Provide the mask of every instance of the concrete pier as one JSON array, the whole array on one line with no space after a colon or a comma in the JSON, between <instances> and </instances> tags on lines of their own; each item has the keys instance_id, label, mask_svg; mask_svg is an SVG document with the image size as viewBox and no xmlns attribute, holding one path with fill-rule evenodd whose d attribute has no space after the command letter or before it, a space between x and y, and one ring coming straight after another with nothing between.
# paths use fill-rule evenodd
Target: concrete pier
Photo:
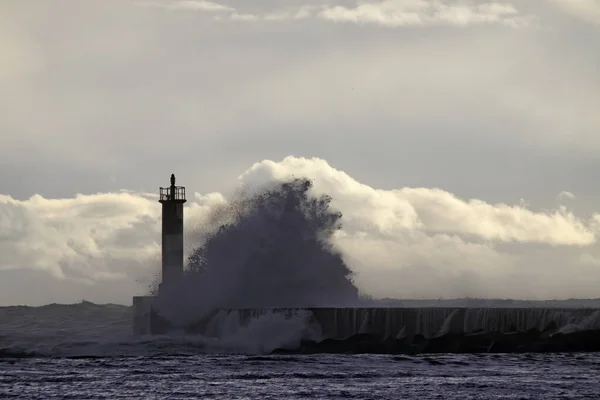
<instances>
[{"instance_id":1,"label":"concrete pier","mask_svg":"<svg viewBox=\"0 0 600 400\"><path fill-rule=\"evenodd\" d=\"M533 329L540 331L552 330L556 331L589 330L600 330L600 309L552 308L473 308L451 307L423 308L316 308L278 309L272 308L225 310L214 310L201 320L183 327L174 327L163 317L153 310L151 297L139 297L134 300L135 314L135 331L139 334L149 334L166 333L173 329L182 330L192 333L207 335L207 326L213 326L221 320L236 320L239 326L247 325L251 320L269 314L278 313L290 316L300 312L309 313L308 321L319 327L323 338L344 339L357 334L368 334L384 338L394 338L418 336L429 338L451 333L467 334L477 332L526 332Z\"/></svg>"}]
</instances>

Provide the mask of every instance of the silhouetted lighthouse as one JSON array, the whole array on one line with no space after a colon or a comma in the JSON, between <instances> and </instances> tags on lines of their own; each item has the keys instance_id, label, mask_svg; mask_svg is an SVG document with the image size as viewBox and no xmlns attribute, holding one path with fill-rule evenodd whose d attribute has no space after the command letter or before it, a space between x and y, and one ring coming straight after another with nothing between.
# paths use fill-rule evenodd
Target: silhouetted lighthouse
<instances>
[{"instance_id":1,"label":"silhouetted lighthouse","mask_svg":"<svg viewBox=\"0 0 600 400\"><path fill-rule=\"evenodd\" d=\"M183 273L183 234L184 220L183 206L186 201L185 191L185 187L175 185L175 177L172 173L170 180L170 186L166 188L161 187L159 201L162 205L162 282L159 287L159 291L164 287L169 285L180 278Z\"/></svg>"}]
</instances>

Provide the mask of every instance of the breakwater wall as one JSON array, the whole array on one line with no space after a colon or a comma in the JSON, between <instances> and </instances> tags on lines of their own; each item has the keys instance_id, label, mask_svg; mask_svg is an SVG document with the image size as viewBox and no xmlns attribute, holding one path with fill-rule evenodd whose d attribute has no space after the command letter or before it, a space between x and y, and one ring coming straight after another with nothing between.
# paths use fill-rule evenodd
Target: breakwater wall
<instances>
[{"instance_id":1,"label":"breakwater wall","mask_svg":"<svg viewBox=\"0 0 600 400\"><path fill-rule=\"evenodd\" d=\"M430 338L452 333L497 332L505 333L512 332L525 332L533 329L544 331L551 329L562 330L600 329L600 310L582 309L499 308L330 308L328 309L310 309L314 316L314 320L318 322L322 329L323 336L327 338L345 338L358 334L368 334L381 337L400 338L420 335L426 338Z\"/></svg>"},{"instance_id":2,"label":"breakwater wall","mask_svg":"<svg viewBox=\"0 0 600 400\"><path fill-rule=\"evenodd\" d=\"M287 354L341 353L346 354L368 353L379 354L464 353L581 352L600 352L600 309L506 308L313 308L309 309L278 309L221 310L211 317L206 325L198 326L199 330L209 334L219 333L219 328L232 323L244 325L272 315L284 315L291 319L303 314L306 319L306 338L318 331L319 339L305 339L296 344L277 349L273 353Z\"/></svg>"},{"instance_id":3,"label":"breakwater wall","mask_svg":"<svg viewBox=\"0 0 600 400\"><path fill-rule=\"evenodd\" d=\"M358 308L254 309L217 310L190 329L198 333L204 333L207 328L211 331L223 321L245 325L254 319L271 314L282 314L289 318L302 313L308 314L308 324L317 325L323 338L342 339L359 334L366 334L383 338L402 338L420 335L426 338L432 338L451 333L462 334L481 332L497 332L501 333L526 332L531 330L565 332L600 329L600 309L554 309L532 308L444 308Z\"/></svg>"},{"instance_id":4,"label":"breakwater wall","mask_svg":"<svg viewBox=\"0 0 600 400\"><path fill-rule=\"evenodd\" d=\"M214 328L228 320L227 324L247 325L251 320L275 314L291 318L303 313L308 324L318 327L322 338L342 339L359 334L367 334L384 338L401 338L419 335L426 338L430 338L450 333L499 332L503 333L516 332L524 332L534 329L541 332L551 330L564 333L585 330L600 330L600 309L592 308L503 308L425 307L335 308L270 308L223 310L214 310L184 327L174 327L169 321L154 310L152 297L136 297L134 301L134 331L139 334L165 333L173 329L185 330L191 333L206 334L219 331Z\"/></svg>"}]
</instances>

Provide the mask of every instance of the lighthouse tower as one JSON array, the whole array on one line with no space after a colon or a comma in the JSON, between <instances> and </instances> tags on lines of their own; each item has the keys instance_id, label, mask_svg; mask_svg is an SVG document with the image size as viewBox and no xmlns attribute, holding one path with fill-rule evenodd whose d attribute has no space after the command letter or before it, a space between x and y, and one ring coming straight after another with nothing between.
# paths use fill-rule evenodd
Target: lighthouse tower
<instances>
[{"instance_id":1,"label":"lighthouse tower","mask_svg":"<svg viewBox=\"0 0 600 400\"><path fill-rule=\"evenodd\" d=\"M186 201L185 187L176 185L175 175L172 174L170 180L170 186L165 188L161 187L160 192L159 201L162 205L162 282L159 287L159 292L174 282L178 281L183 274L183 257L184 251L183 244L183 229L184 225L183 218L183 206Z\"/></svg>"},{"instance_id":2,"label":"lighthouse tower","mask_svg":"<svg viewBox=\"0 0 600 400\"><path fill-rule=\"evenodd\" d=\"M183 206L186 201L185 187L176 186L175 177L172 173L169 187L160 188L159 201L162 205L162 281L159 286L159 293L166 290L180 279L183 274L183 229L184 225L183 218ZM164 321L155 311L155 296L133 296L133 303L134 312L133 329L135 334L144 334L165 333L169 328L169 323Z\"/></svg>"}]
</instances>

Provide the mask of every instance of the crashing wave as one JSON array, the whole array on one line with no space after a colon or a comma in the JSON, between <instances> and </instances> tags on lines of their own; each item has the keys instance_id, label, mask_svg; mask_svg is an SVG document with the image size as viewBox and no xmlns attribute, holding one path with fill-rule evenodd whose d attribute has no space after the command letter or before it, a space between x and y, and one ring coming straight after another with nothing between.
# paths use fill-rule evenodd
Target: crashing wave
<instances>
[{"instance_id":1,"label":"crashing wave","mask_svg":"<svg viewBox=\"0 0 600 400\"><path fill-rule=\"evenodd\" d=\"M210 225L218 225L218 229L207 233L204 242L194 250L189 258L187 268L182 279L159 293L154 304L158 313L176 326L184 326L204 317L213 310L221 308L252 308L275 307L297 308L332 306L358 306L363 300L352 280L352 272L332 243L332 237L341 227L341 213L330 210L331 197L327 196L316 197L311 194L311 182L303 178L294 180L266 187L256 193L240 192L236 199L213 213Z\"/></svg>"}]
</instances>

